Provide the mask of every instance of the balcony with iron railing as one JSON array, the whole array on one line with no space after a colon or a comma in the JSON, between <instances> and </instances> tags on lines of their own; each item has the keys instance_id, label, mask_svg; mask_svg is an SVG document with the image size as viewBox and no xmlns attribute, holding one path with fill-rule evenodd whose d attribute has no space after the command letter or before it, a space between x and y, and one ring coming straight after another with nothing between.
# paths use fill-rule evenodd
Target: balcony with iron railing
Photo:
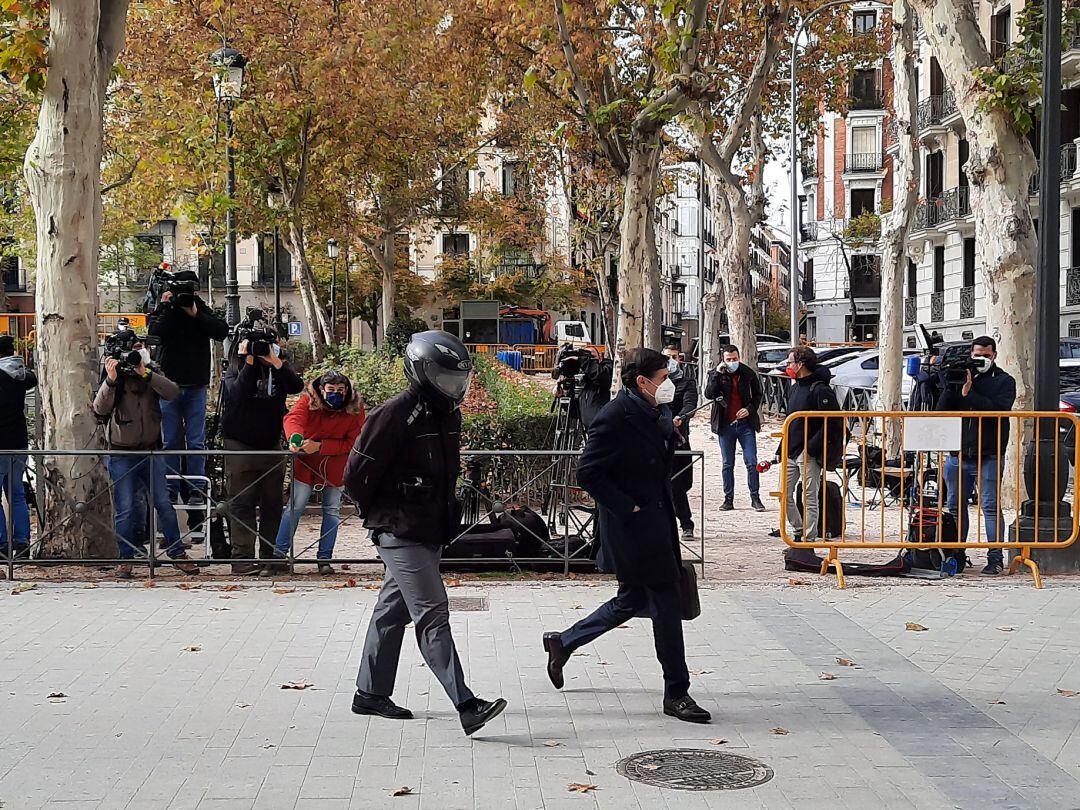
<instances>
[{"instance_id":1,"label":"balcony with iron railing","mask_svg":"<svg viewBox=\"0 0 1080 810\"><path fill-rule=\"evenodd\" d=\"M906 298L904 302L904 322L905 326L911 326L916 323L917 315L917 301L913 298Z\"/></svg>"},{"instance_id":2,"label":"balcony with iron railing","mask_svg":"<svg viewBox=\"0 0 1080 810\"><path fill-rule=\"evenodd\" d=\"M955 116L959 116L959 110L955 95L952 90L947 90L942 94L941 109L941 120L943 123L948 122Z\"/></svg>"},{"instance_id":3,"label":"balcony with iron railing","mask_svg":"<svg viewBox=\"0 0 1080 810\"><path fill-rule=\"evenodd\" d=\"M845 164L844 171L849 174L864 173L877 173L883 171L883 157L881 153L854 153L845 155Z\"/></svg>"},{"instance_id":4,"label":"balcony with iron railing","mask_svg":"<svg viewBox=\"0 0 1080 810\"><path fill-rule=\"evenodd\" d=\"M800 161L803 179L817 178L819 176L816 158L809 156L803 156Z\"/></svg>"},{"instance_id":5,"label":"balcony with iron railing","mask_svg":"<svg viewBox=\"0 0 1080 810\"><path fill-rule=\"evenodd\" d=\"M820 234L819 229L819 223L815 222L807 222L801 224L799 230L800 242L817 242Z\"/></svg>"},{"instance_id":6,"label":"balcony with iron railing","mask_svg":"<svg viewBox=\"0 0 1080 810\"><path fill-rule=\"evenodd\" d=\"M856 95L852 95L849 102L849 109L854 110L880 110L884 108L883 96L880 90L876 89L872 92L867 92Z\"/></svg>"},{"instance_id":7,"label":"balcony with iron railing","mask_svg":"<svg viewBox=\"0 0 1080 810\"><path fill-rule=\"evenodd\" d=\"M968 186L961 186L946 191L942 198L941 213L941 222L965 218L971 214L970 201L970 190Z\"/></svg>"},{"instance_id":8,"label":"balcony with iron railing","mask_svg":"<svg viewBox=\"0 0 1080 810\"><path fill-rule=\"evenodd\" d=\"M944 207L944 198L940 196L934 196L917 203L914 218L914 229L926 229L935 228L943 221Z\"/></svg>"},{"instance_id":9,"label":"balcony with iron railing","mask_svg":"<svg viewBox=\"0 0 1080 810\"><path fill-rule=\"evenodd\" d=\"M975 317L975 286L965 286L960 288L960 319L971 319Z\"/></svg>"},{"instance_id":10,"label":"balcony with iron railing","mask_svg":"<svg viewBox=\"0 0 1080 810\"><path fill-rule=\"evenodd\" d=\"M1066 283L1065 306L1080 306L1080 267L1072 267L1067 269L1066 274Z\"/></svg>"},{"instance_id":11,"label":"balcony with iron railing","mask_svg":"<svg viewBox=\"0 0 1080 810\"><path fill-rule=\"evenodd\" d=\"M927 130L941 124L943 109L943 95L931 95L920 102L917 108L916 118L919 128L921 134L926 134Z\"/></svg>"},{"instance_id":12,"label":"balcony with iron railing","mask_svg":"<svg viewBox=\"0 0 1080 810\"><path fill-rule=\"evenodd\" d=\"M1077 144L1073 142L1061 144L1060 159L1060 179L1062 183L1080 179L1077 148ZM1037 166L1029 185L1029 196L1037 196L1039 192L1040 176L1040 170Z\"/></svg>"},{"instance_id":13,"label":"balcony with iron railing","mask_svg":"<svg viewBox=\"0 0 1080 810\"><path fill-rule=\"evenodd\" d=\"M893 118L887 122L884 129L885 147L886 152L895 149L898 145L900 132L898 119Z\"/></svg>"},{"instance_id":14,"label":"balcony with iron railing","mask_svg":"<svg viewBox=\"0 0 1080 810\"><path fill-rule=\"evenodd\" d=\"M931 294L930 319L931 323L940 323L944 321L944 291L938 291Z\"/></svg>"}]
</instances>

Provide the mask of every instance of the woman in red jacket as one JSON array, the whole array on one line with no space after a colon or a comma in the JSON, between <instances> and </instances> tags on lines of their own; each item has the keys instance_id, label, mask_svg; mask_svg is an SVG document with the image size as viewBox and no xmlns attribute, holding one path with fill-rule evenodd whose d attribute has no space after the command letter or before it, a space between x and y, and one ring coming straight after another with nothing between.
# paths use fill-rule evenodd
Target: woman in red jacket
<instances>
[{"instance_id":1,"label":"woman in red jacket","mask_svg":"<svg viewBox=\"0 0 1080 810\"><path fill-rule=\"evenodd\" d=\"M296 454L291 495L276 538L275 557L286 558L297 527L312 493L318 491L322 493L322 521L317 554L319 574L333 574L334 570L328 561L332 556L337 536L344 470L352 447L363 426L365 413L362 401L346 376L338 372L328 372L308 383L306 392L302 394L284 418L284 431L292 451ZM292 438L298 434L303 442L297 445ZM265 573L272 576L273 568L267 568Z\"/></svg>"}]
</instances>

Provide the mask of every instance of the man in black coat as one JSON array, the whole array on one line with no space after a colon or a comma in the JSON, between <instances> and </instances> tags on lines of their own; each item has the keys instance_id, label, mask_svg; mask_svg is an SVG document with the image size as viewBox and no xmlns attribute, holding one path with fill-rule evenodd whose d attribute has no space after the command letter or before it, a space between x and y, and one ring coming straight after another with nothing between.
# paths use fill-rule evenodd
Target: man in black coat
<instances>
[{"instance_id":1,"label":"man in black coat","mask_svg":"<svg viewBox=\"0 0 1080 810\"><path fill-rule=\"evenodd\" d=\"M623 390L602 410L592 425L578 468L578 483L596 500L600 550L598 565L602 571L614 572L620 585L616 596L563 633L545 633L543 642L548 655L547 671L555 688L563 688L563 668L574 651L637 615L652 619L656 650L665 680L664 713L688 722L708 723L712 716L688 695L690 682L685 656L680 593L681 561L671 483L676 433L669 407L676 387L668 378L668 358L652 349L637 349L627 353L622 373Z\"/></svg>"},{"instance_id":2,"label":"man in black coat","mask_svg":"<svg viewBox=\"0 0 1080 810\"><path fill-rule=\"evenodd\" d=\"M15 344L11 335L0 335L0 450L25 450L28 446L28 435L25 408L26 393L37 385L36 375L25 366L21 357L15 354ZM12 513L13 536L11 540L11 553L17 557L29 557L30 519L23 481L27 456L20 454L4 454L0 451L0 489ZM0 505L0 558L8 554L7 521L2 505Z\"/></svg>"},{"instance_id":3,"label":"man in black coat","mask_svg":"<svg viewBox=\"0 0 1080 810\"><path fill-rule=\"evenodd\" d=\"M697 382L692 375L685 372L681 364L681 352L678 346L666 346L662 352L668 359L669 379L675 384L675 396L670 406L676 431L677 450L690 450L690 419L698 404L699 394ZM675 461L675 473L672 480L673 495L676 514L684 538L691 540L694 536L694 524L688 496L693 484L693 461L691 457L681 456Z\"/></svg>"}]
</instances>

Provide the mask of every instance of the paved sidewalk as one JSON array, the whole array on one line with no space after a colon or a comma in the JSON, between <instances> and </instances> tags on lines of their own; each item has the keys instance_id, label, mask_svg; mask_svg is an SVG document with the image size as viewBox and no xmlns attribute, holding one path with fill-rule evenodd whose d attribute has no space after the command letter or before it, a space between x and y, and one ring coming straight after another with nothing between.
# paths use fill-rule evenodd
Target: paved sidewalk
<instances>
[{"instance_id":1,"label":"paved sidewalk","mask_svg":"<svg viewBox=\"0 0 1080 810\"><path fill-rule=\"evenodd\" d=\"M566 626L612 593L610 585L523 585L453 588L452 596L487 596L487 610L453 613L453 624L471 684L483 697L506 696L508 712L471 740L463 736L452 708L407 636L396 697L418 715L407 723L357 717L348 711L360 648L375 592L366 588L238 588L41 585L17 595L0 583L0 804L6 810L37 808L437 808L778 808L1080 808L1080 693L1080 610L1080 586L1053 580L1045 591L1005 582L866 585L840 592L824 586L726 586L703 592L703 616L686 627L694 696L715 714L710 726L691 726L661 716L661 681L647 621L632 621L572 660L564 692L553 691L544 674L540 632ZM696 748L750 755L774 769L772 780L751 790L705 792L661 789L629 781L614 770L622 756L663 748ZM281 683L303 680L314 684L306 690L282 690ZM569 783L595 784L594 792L569 792ZM907 621L924 625L927 631L905 630ZM391 797L403 785L412 795Z\"/></svg>"}]
</instances>

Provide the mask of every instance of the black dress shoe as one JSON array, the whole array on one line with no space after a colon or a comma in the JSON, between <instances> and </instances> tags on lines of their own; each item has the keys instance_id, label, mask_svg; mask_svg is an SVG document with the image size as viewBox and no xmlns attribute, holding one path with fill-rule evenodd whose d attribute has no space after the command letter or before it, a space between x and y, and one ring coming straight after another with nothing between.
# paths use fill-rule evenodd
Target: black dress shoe
<instances>
[{"instance_id":1,"label":"black dress shoe","mask_svg":"<svg viewBox=\"0 0 1080 810\"><path fill-rule=\"evenodd\" d=\"M664 700L664 714L686 722L701 723L709 723L711 719L711 714L697 704L689 695L680 698Z\"/></svg>"},{"instance_id":2,"label":"black dress shoe","mask_svg":"<svg viewBox=\"0 0 1080 810\"><path fill-rule=\"evenodd\" d=\"M720 507L720 511L730 511L734 510L733 500L725 500Z\"/></svg>"},{"instance_id":3,"label":"black dress shoe","mask_svg":"<svg viewBox=\"0 0 1080 810\"><path fill-rule=\"evenodd\" d=\"M460 718L465 733L468 737L480 729L497 716L506 708L507 702L500 697L491 703L478 698L473 698L470 702L459 709Z\"/></svg>"},{"instance_id":4,"label":"black dress shoe","mask_svg":"<svg viewBox=\"0 0 1080 810\"><path fill-rule=\"evenodd\" d=\"M569 659L571 655L564 647L559 633L544 633L543 638L543 646L548 654L547 673L555 689L561 689L564 685L563 668Z\"/></svg>"},{"instance_id":5,"label":"black dress shoe","mask_svg":"<svg viewBox=\"0 0 1080 810\"><path fill-rule=\"evenodd\" d=\"M357 691L353 698L352 711L357 714L366 715L375 715L391 719L414 719L411 711L393 703L389 697L372 695Z\"/></svg>"}]
</instances>

